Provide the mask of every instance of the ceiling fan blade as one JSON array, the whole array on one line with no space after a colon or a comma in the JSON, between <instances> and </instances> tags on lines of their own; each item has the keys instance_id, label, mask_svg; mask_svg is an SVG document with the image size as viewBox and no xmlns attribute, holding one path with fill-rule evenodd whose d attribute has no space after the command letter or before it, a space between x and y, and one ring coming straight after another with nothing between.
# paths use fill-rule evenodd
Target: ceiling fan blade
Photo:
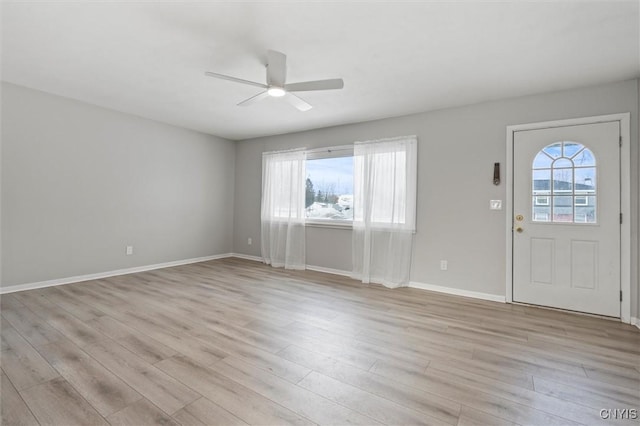
<instances>
[{"instance_id":1,"label":"ceiling fan blade","mask_svg":"<svg viewBox=\"0 0 640 426\"><path fill-rule=\"evenodd\" d=\"M284 87L286 80L286 55L280 52L269 50L268 52L267 75L267 84L270 86Z\"/></svg>"},{"instance_id":2,"label":"ceiling fan blade","mask_svg":"<svg viewBox=\"0 0 640 426\"><path fill-rule=\"evenodd\" d=\"M313 107L305 101L299 97L291 93L287 93L284 98L286 101L296 108L301 111L307 111L309 110Z\"/></svg>"},{"instance_id":3,"label":"ceiling fan blade","mask_svg":"<svg viewBox=\"0 0 640 426\"><path fill-rule=\"evenodd\" d=\"M264 84L251 81L238 78L225 75L212 72L205 72L205 75L220 79L236 82L238 83L250 85L263 88L267 88L268 86Z\"/></svg>"},{"instance_id":4,"label":"ceiling fan blade","mask_svg":"<svg viewBox=\"0 0 640 426\"><path fill-rule=\"evenodd\" d=\"M289 92L303 91L326 90L341 89L344 87L344 83L342 79L329 79L325 80L311 81L288 84L285 85L285 90Z\"/></svg>"},{"instance_id":5,"label":"ceiling fan blade","mask_svg":"<svg viewBox=\"0 0 640 426\"><path fill-rule=\"evenodd\" d=\"M237 106L248 106L257 102L265 98L269 97L269 96L266 90L257 94L237 104Z\"/></svg>"}]
</instances>

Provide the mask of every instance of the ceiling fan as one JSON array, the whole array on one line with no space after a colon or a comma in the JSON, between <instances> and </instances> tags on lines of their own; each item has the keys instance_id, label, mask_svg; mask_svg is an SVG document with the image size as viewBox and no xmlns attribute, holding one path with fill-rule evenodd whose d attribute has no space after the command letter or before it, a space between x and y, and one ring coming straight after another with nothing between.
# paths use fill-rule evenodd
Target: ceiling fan
<instances>
[{"instance_id":1,"label":"ceiling fan","mask_svg":"<svg viewBox=\"0 0 640 426\"><path fill-rule=\"evenodd\" d=\"M266 77L266 84L255 82L234 77L212 72L205 72L205 75L221 79L258 87L265 89L265 90L237 104L239 106L247 106L268 97L282 97L289 103L300 111L308 111L313 106L291 92L340 89L344 88L344 83L342 79L331 79L293 83L286 84L286 55L280 52L268 50L268 59Z\"/></svg>"}]
</instances>

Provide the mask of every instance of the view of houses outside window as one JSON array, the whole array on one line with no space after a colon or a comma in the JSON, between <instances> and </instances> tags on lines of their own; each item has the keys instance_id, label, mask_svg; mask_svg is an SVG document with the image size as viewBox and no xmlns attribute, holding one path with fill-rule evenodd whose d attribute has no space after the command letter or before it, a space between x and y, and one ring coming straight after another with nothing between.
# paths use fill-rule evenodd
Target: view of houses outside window
<instances>
[{"instance_id":1,"label":"view of houses outside window","mask_svg":"<svg viewBox=\"0 0 640 426\"><path fill-rule=\"evenodd\" d=\"M312 220L353 221L353 155L345 157L337 157L314 159L307 160L306 167L307 172L305 205L306 209L306 218Z\"/></svg>"},{"instance_id":2,"label":"view of houses outside window","mask_svg":"<svg viewBox=\"0 0 640 426\"><path fill-rule=\"evenodd\" d=\"M546 147L538 153L533 162L532 179L532 192L533 222L588 223L597 224L596 211L596 161L592 152L583 145L575 142L557 142Z\"/></svg>"}]
</instances>

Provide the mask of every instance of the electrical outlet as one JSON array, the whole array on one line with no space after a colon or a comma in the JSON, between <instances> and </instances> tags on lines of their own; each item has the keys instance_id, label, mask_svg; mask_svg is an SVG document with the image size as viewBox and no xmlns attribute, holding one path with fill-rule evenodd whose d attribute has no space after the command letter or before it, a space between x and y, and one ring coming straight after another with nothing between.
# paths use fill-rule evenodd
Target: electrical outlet
<instances>
[{"instance_id":1,"label":"electrical outlet","mask_svg":"<svg viewBox=\"0 0 640 426\"><path fill-rule=\"evenodd\" d=\"M133 255L133 246L126 246L126 255Z\"/></svg>"},{"instance_id":2,"label":"electrical outlet","mask_svg":"<svg viewBox=\"0 0 640 426\"><path fill-rule=\"evenodd\" d=\"M248 238L247 243L248 245L252 245L252 238Z\"/></svg>"},{"instance_id":3,"label":"electrical outlet","mask_svg":"<svg viewBox=\"0 0 640 426\"><path fill-rule=\"evenodd\" d=\"M443 271L448 269L448 261L446 260L441 260L440 263L440 269L443 270Z\"/></svg>"}]
</instances>

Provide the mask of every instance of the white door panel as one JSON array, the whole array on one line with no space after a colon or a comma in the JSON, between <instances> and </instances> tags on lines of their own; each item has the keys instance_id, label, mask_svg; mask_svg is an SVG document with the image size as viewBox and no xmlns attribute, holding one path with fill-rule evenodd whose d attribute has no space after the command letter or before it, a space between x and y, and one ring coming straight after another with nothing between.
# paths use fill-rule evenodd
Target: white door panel
<instances>
[{"instance_id":1,"label":"white door panel","mask_svg":"<svg viewBox=\"0 0 640 426\"><path fill-rule=\"evenodd\" d=\"M513 146L513 228L513 301L617 317L620 317L620 175L619 122L601 123L515 132Z\"/></svg>"}]
</instances>

